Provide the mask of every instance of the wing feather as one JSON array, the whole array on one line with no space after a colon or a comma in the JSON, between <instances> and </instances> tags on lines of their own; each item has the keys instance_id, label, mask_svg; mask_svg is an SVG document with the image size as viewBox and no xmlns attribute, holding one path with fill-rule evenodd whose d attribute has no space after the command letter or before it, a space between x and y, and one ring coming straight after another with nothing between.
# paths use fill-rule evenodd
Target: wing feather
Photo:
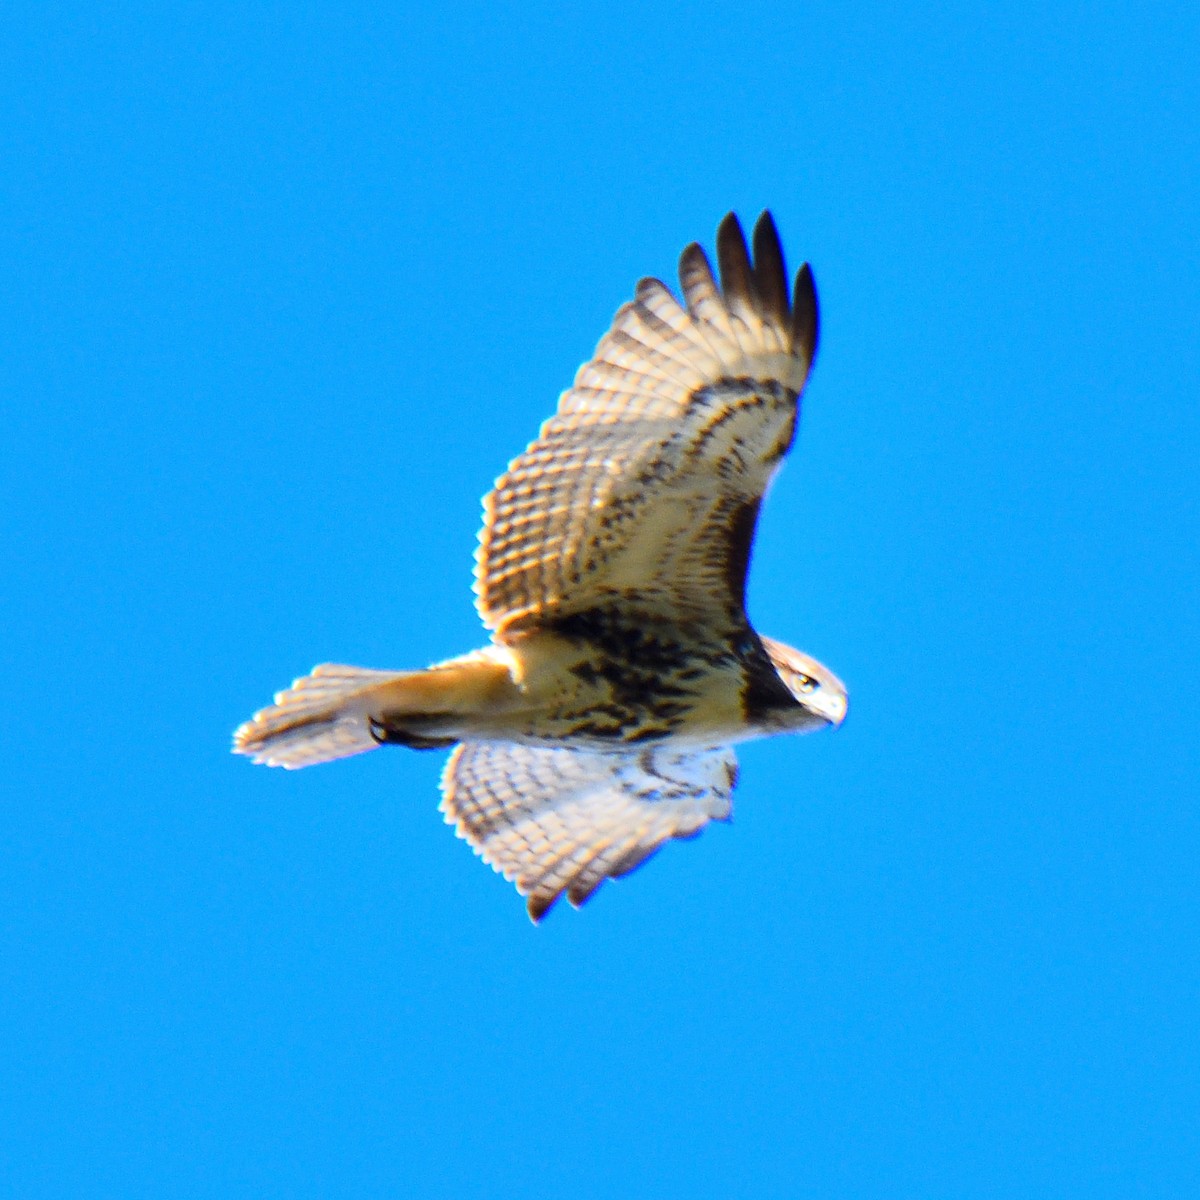
<instances>
[{"instance_id":1,"label":"wing feather","mask_svg":"<svg viewBox=\"0 0 1200 1200\"><path fill-rule=\"evenodd\" d=\"M681 255L679 269L681 288L690 314L701 327L711 327L714 335L722 344L737 340L728 309L717 286L711 265L702 248L696 243L692 243Z\"/></svg>"},{"instance_id":2,"label":"wing feather","mask_svg":"<svg viewBox=\"0 0 1200 1200\"><path fill-rule=\"evenodd\" d=\"M756 348L754 335L756 327L755 296L752 268L742 228L736 217L731 212L721 221L717 233L717 254L722 294L733 319L734 329L745 355L751 356ZM775 314L762 313L767 320L773 319Z\"/></svg>"},{"instance_id":3,"label":"wing feather","mask_svg":"<svg viewBox=\"0 0 1200 1200\"><path fill-rule=\"evenodd\" d=\"M786 270L781 244L775 224L769 215L756 224L753 235L753 260L752 271L753 289L761 311L770 314L770 319L762 323L765 333L777 341L778 349L783 350L783 338L787 332L790 312Z\"/></svg>"},{"instance_id":4,"label":"wing feather","mask_svg":"<svg viewBox=\"0 0 1200 1200\"><path fill-rule=\"evenodd\" d=\"M791 333L794 352L812 361L816 354L819 337L819 312L815 285L810 266L806 263L798 270L794 287Z\"/></svg>"},{"instance_id":5,"label":"wing feather","mask_svg":"<svg viewBox=\"0 0 1200 1200\"><path fill-rule=\"evenodd\" d=\"M606 753L563 747L537 747L505 742L466 742L454 750L443 776L443 813L482 858L518 887L534 920L538 920L564 891L572 905L582 905L607 878L628 873L670 839L694 837L710 819L728 820L737 762L730 748L676 752L663 747Z\"/></svg>"},{"instance_id":6,"label":"wing feather","mask_svg":"<svg viewBox=\"0 0 1200 1200\"><path fill-rule=\"evenodd\" d=\"M615 320L535 441L513 462L487 498L477 560L476 589L481 617L500 640L544 621L633 595L645 609L719 623L741 618L745 567L757 504L791 440L816 341L817 316L811 272L802 267L791 298L775 223L766 212L756 225L752 258L736 216L726 216L717 232L719 282L699 245L686 247L679 263L682 303L661 281L645 278ZM749 533L728 523L750 513Z\"/></svg>"}]
</instances>

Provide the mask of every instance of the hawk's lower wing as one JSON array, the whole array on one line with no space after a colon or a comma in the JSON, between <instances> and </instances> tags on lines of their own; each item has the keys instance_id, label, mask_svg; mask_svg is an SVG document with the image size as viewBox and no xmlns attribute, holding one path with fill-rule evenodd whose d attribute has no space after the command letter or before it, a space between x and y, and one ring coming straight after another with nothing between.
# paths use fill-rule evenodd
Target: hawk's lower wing
<instances>
[{"instance_id":1,"label":"hawk's lower wing","mask_svg":"<svg viewBox=\"0 0 1200 1200\"><path fill-rule=\"evenodd\" d=\"M455 749L444 771L442 812L483 859L514 884L526 899L531 917L537 922L564 890L573 905L581 905L606 878L630 872L669 839L695 836L710 819L728 820L737 769L735 754L729 747L680 751L660 747L623 752L596 752L565 747L545 748L505 742L466 742Z\"/></svg>"}]
</instances>

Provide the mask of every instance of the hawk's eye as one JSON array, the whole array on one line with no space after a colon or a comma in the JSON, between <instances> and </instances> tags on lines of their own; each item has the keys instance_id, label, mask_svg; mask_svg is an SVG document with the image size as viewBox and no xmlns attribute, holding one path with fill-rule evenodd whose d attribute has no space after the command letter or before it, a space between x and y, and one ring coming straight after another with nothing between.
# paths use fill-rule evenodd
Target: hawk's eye
<instances>
[{"instance_id":1,"label":"hawk's eye","mask_svg":"<svg viewBox=\"0 0 1200 1200\"><path fill-rule=\"evenodd\" d=\"M807 695L817 689L817 682L812 678L806 675L799 674L797 679L799 690Z\"/></svg>"}]
</instances>

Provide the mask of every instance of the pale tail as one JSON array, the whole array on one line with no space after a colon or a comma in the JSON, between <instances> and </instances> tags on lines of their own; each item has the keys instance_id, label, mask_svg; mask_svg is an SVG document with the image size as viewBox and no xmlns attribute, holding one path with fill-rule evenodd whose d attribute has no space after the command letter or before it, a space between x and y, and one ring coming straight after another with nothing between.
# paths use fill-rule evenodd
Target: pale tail
<instances>
[{"instance_id":1,"label":"pale tail","mask_svg":"<svg viewBox=\"0 0 1200 1200\"><path fill-rule=\"evenodd\" d=\"M416 671L375 670L338 664L322 664L275 696L274 704L260 711L234 733L234 752L251 756L255 762L295 769L362 753L388 742L419 748L450 746L475 727L480 715L517 694L507 654L499 647L491 647Z\"/></svg>"},{"instance_id":2,"label":"pale tail","mask_svg":"<svg viewBox=\"0 0 1200 1200\"><path fill-rule=\"evenodd\" d=\"M376 748L379 742L371 731L370 716L379 709L380 689L406 679L411 673L376 670L338 664L323 664L276 695L274 704L256 713L252 719L239 727L234 736L234 752L251 756L254 762L294 769L354 755Z\"/></svg>"}]
</instances>

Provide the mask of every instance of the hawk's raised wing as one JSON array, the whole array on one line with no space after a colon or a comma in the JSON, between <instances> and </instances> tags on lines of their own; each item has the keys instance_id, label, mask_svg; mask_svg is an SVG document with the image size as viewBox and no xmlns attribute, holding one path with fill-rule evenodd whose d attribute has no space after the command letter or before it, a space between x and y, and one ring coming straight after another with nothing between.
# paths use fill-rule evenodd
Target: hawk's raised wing
<instances>
[{"instance_id":1,"label":"hawk's raised wing","mask_svg":"<svg viewBox=\"0 0 1200 1200\"><path fill-rule=\"evenodd\" d=\"M792 442L801 393L815 352L818 324L815 290L807 264L799 270L790 300L782 252L773 219L765 211L755 227L753 262L736 216L728 215L717 230L720 287L700 246L692 243L680 257L683 304L657 279L642 279L633 302L624 306L537 439L510 466L486 500L475 584L481 617L501 637L549 617L587 610L612 600L716 623L743 617L744 583L758 507L771 475Z\"/></svg>"},{"instance_id":2,"label":"hawk's raised wing","mask_svg":"<svg viewBox=\"0 0 1200 1200\"><path fill-rule=\"evenodd\" d=\"M571 904L581 905L607 877L623 875L644 861L668 839L695 836L710 819L728 820L738 764L731 748L674 751L662 746L629 752L595 752L564 747L538 747L506 742L465 742L454 751L443 774L442 812L485 861L516 885L536 922L565 889Z\"/></svg>"}]
</instances>

